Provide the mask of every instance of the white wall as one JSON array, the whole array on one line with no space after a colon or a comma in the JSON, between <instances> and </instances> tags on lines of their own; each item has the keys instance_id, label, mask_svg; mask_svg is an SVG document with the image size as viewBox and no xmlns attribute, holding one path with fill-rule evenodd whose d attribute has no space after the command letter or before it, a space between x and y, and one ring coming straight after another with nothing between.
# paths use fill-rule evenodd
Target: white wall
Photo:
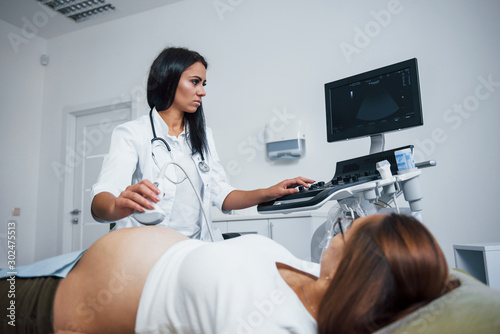
<instances>
[{"instance_id":1,"label":"white wall","mask_svg":"<svg viewBox=\"0 0 500 334\"><path fill-rule=\"evenodd\" d=\"M468 1L435 1L385 0L346 2L342 3L324 0L231 1L219 0L233 10L222 12L214 7L215 1L185 0L166 7L48 40L46 49L51 59L45 75L41 124L34 132L42 135L39 151L38 182L26 183L22 192L14 183L6 185L8 190L22 197L28 189L38 192L32 209L36 211L36 259L56 254L60 248L61 213L63 184L52 168L53 162L63 162L65 158L65 108L108 99L125 99L131 94L147 112L143 93L148 66L162 48L169 45L181 45L200 51L209 61L207 96L204 103L208 123L214 131L219 153L235 186L244 189L267 186L288 177L300 175L327 181L333 176L336 161L368 154L369 139L330 144L326 142L323 83L414 57L418 57L425 125L411 130L386 135L386 149L412 144L416 145L419 160L436 159L439 167L424 170L422 178L424 193L424 220L441 244L449 262L453 265L452 245L458 243L500 241L500 226L495 210L495 191L500 184L494 168L500 161L500 151L495 145L500 136L496 128L500 121L498 110L500 103L499 23L496 17L500 9L500 3L494 0ZM266 123L284 115L295 115L305 123L307 152L303 159L286 164L267 161L260 136ZM341 51L348 44L357 48L349 57ZM8 120L9 126L26 119L20 114ZM463 109L462 116L454 112L461 103L473 112ZM489 77L496 84L478 88ZM2 205L2 221L8 219L8 211ZM15 57L8 56L7 63L13 62ZM15 92L7 87L9 97Z\"/></svg>"},{"instance_id":2,"label":"white wall","mask_svg":"<svg viewBox=\"0 0 500 334\"><path fill-rule=\"evenodd\" d=\"M5 22L0 20L0 80L1 84L0 95L0 154L1 158L0 169L0 218L1 234L7 233L7 224L10 219L17 220L16 237L16 262L20 265L32 262L35 249L35 232L37 225L37 204L39 180L38 173L40 161L40 143L43 95L43 87L45 68L40 65L40 56L46 52L46 41L30 33L24 35L21 30ZM21 216L12 217L12 208L21 208ZM5 265L1 258L0 265Z\"/></svg>"}]
</instances>

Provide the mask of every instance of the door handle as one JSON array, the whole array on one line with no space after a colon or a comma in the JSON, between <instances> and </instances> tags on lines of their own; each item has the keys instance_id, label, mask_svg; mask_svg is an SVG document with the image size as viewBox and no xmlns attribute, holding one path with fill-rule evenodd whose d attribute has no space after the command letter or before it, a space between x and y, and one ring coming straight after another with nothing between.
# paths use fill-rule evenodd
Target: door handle
<instances>
[{"instance_id":1,"label":"door handle","mask_svg":"<svg viewBox=\"0 0 500 334\"><path fill-rule=\"evenodd\" d=\"M77 209L72 210L70 213L73 217L72 220L73 225L74 224L78 224L79 220L78 216L81 211L82 210Z\"/></svg>"}]
</instances>

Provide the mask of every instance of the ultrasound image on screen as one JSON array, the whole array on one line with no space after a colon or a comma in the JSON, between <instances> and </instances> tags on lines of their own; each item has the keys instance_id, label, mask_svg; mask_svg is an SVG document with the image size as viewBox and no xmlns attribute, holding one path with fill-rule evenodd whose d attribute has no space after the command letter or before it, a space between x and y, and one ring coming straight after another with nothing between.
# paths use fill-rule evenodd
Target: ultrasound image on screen
<instances>
[{"instance_id":1,"label":"ultrasound image on screen","mask_svg":"<svg viewBox=\"0 0 500 334\"><path fill-rule=\"evenodd\" d=\"M363 98L356 117L358 120L369 121L373 121L380 120L387 117L392 115L400 109L397 104L387 91L386 91L381 87L374 87L374 89L366 94L367 95ZM372 85L380 86L380 81L374 83L369 83ZM351 99L354 99L354 92L355 91L351 90Z\"/></svg>"},{"instance_id":2,"label":"ultrasound image on screen","mask_svg":"<svg viewBox=\"0 0 500 334\"><path fill-rule=\"evenodd\" d=\"M331 117L331 134L348 138L371 134L380 133L397 129L400 124L403 128L415 115L413 108L413 99L410 74L410 69L406 68L349 84L340 87L336 87L330 90L330 101L332 110Z\"/></svg>"}]
</instances>

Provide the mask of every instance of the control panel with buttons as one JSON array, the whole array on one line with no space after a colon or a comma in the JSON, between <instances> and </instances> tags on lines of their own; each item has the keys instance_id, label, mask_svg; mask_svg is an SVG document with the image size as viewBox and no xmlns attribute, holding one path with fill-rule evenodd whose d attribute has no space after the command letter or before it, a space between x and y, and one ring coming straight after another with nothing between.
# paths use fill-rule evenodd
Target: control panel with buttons
<instances>
[{"instance_id":1,"label":"control panel with buttons","mask_svg":"<svg viewBox=\"0 0 500 334\"><path fill-rule=\"evenodd\" d=\"M328 201L350 197L357 193L369 190L377 189L387 184L396 182L396 177L391 180L382 180L376 166L377 162L387 160L390 164L391 171L393 175L397 174L397 167L395 156L396 151L408 148L413 149L412 145L343 161L337 161L335 175L329 182L321 181L311 184L309 188L302 186L298 187L298 192L293 194L287 195L272 201L259 204L257 208L258 212L263 213L285 213L316 209L320 207ZM416 176L420 174L419 169L413 174L405 175L405 180ZM403 179L399 176L398 181Z\"/></svg>"}]
</instances>

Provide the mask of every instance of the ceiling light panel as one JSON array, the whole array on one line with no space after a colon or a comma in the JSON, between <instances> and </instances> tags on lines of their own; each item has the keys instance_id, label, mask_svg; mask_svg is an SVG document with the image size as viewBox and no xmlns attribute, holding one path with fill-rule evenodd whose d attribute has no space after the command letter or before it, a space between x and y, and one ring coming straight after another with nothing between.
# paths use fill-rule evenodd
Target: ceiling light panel
<instances>
[{"instance_id":1,"label":"ceiling light panel","mask_svg":"<svg viewBox=\"0 0 500 334\"><path fill-rule=\"evenodd\" d=\"M112 4L105 0L35 0L60 13L76 22L79 22L102 15L102 14L111 12L116 9Z\"/></svg>"}]
</instances>

